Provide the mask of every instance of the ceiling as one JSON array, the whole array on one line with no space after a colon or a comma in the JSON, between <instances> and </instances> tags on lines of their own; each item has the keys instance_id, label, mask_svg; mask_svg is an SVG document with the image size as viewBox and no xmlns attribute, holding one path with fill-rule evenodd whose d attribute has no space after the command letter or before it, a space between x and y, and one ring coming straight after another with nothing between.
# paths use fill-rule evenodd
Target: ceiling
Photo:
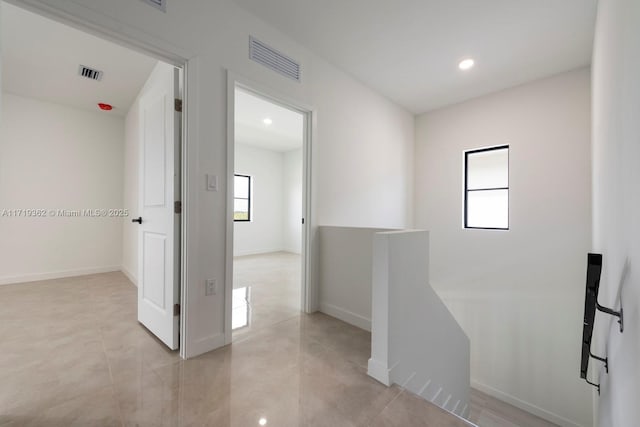
<instances>
[{"instance_id":1,"label":"ceiling","mask_svg":"<svg viewBox=\"0 0 640 427\"><path fill-rule=\"evenodd\" d=\"M271 24L375 90L416 114L544 77L590 64L596 12L597 0L348 0L232 0L237 4ZM476 66L465 73L457 68L458 61L468 57L475 58Z\"/></svg>"},{"instance_id":2,"label":"ceiling","mask_svg":"<svg viewBox=\"0 0 640 427\"><path fill-rule=\"evenodd\" d=\"M154 59L3 2L0 24L2 46L2 89L7 92L92 111L98 111L97 102L108 103L115 108L107 114L124 116L157 63ZM102 81L94 81L77 75L80 64L103 71Z\"/></svg>"},{"instance_id":3,"label":"ceiling","mask_svg":"<svg viewBox=\"0 0 640 427\"><path fill-rule=\"evenodd\" d=\"M285 152L302 147L303 141L304 117L301 113L280 106L241 89L236 89L235 96L235 142L273 151ZM270 124L265 124L265 119L270 119Z\"/></svg>"}]
</instances>

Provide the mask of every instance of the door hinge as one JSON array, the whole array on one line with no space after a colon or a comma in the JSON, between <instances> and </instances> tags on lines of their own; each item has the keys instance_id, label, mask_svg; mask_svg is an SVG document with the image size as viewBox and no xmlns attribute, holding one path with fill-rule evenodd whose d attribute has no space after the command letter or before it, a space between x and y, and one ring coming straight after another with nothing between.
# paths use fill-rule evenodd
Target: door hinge
<instances>
[{"instance_id":1,"label":"door hinge","mask_svg":"<svg viewBox=\"0 0 640 427\"><path fill-rule=\"evenodd\" d=\"M177 112L182 112L183 108L183 102L181 99L177 99L176 97L174 104L175 110Z\"/></svg>"},{"instance_id":2,"label":"door hinge","mask_svg":"<svg viewBox=\"0 0 640 427\"><path fill-rule=\"evenodd\" d=\"M182 205L181 201L175 201L174 204L174 213L177 214L181 214L182 212Z\"/></svg>"},{"instance_id":3,"label":"door hinge","mask_svg":"<svg viewBox=\"0 0 640 427\"><path fill-rule=\"evenodd\" d=\"M175 316L179 316L180 314L180 304L174 304L173 315Z\"/></svg>"}]
</instances>

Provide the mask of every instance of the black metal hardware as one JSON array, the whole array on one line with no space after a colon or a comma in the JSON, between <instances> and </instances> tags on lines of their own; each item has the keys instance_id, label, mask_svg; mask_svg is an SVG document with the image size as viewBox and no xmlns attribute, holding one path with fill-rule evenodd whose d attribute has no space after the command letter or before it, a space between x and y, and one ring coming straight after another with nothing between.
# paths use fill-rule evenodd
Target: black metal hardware
<instances>
[{"instance_id":1,"label":"black metal hardware","mask_svg":"<svg viewBox=\"0 0 640 427\"><path fill-rule=\"evenodd\" d=\"M608 372L608 359L606 356L605 358L599 357L595 355L589 351L589 356L599 361L604 362L604 364L607 374Z\"/></svg>"},{"instance_id":2,"label":"black metal hardware","mask_svg":"<svg viewBox=\"0 0 640 427\"><path fill-rule=\"evenodd\" d=\"M608 373L608 357L601 357L594 355L591 351L591 344L596 310L618 317L618 322L620 325L620 332L622 333L624 328L623 321L623 317L622 302L619 303L621 307L619 312L606 307L601 306L598 302L599 287L602 267L602 254L589 253L588 257L585 299L585 304L583 330L582 351L580 377L589 384L598 388L598 394L600 394L600 385L590 382L587 377L589 358L603 362L605 367L606 373Z\"/></svg>"},{"instance_id":3,"label":"black metal hardware","mask_svg":"<svg viewBox=\"0 0 640 427\"><path fill-rule=\"evenodd\" d=\"M622 333L624 329L623 318L623 311L622 307L621 307L619 312L615 311L611 309L600 305L596 299L596 307L599 311L618 317L618 322L620 326L620 332Z\"/></svg>"},{"instance_id":4,"label":"black metal hardware","mask_svg":"<svg viewBox=\"0 0 640 427\"><path fill-rule=\"evenodd\" d=\"M140 217L130 220L134 223L142 224L142 218Z\"/></svg>"},{"instance_id":5,"label":"black metal hardware","mask_svg":"<svg viewBox=\"0 0 640 427\"><path fill-rule=\"evenodd\" d=\"M588 384L593 386L597 388L598 394L599 396L600 394L600 384L593 383L589 381L589 380L585 378L585 380Z\"/></svg>"}]
</instances>

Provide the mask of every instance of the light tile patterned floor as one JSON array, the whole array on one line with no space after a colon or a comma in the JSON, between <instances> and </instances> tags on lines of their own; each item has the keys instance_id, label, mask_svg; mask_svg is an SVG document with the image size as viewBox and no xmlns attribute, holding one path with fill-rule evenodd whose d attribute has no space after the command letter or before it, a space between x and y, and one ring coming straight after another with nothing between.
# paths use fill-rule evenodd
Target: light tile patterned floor
<instances>
[{"instance_id":1,"label":"light tile patterned floor","mask_svg":"<svg viewBox=\"0 0 640 427\"><path fill-rule=\"evenodd\" d=\"M396 387L387 388L366 376L366 364L370 351L370 334L323 314L286 316L282 319L263 317L269 324L259 325L260 316L255 318L250 331L232 345L190 360L180 360L176 352L169 351L136 321L136 288L120 272L15 285L0 286L0 343L0 426L257 426L263 417L269 426L465 426L469 424Z\"/></svg>"}]
</instances>

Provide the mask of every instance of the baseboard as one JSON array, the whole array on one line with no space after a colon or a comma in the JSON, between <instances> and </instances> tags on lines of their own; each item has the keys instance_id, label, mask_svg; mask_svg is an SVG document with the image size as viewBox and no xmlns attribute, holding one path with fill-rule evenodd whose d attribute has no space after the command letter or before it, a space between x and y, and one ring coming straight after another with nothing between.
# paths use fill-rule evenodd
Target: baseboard
<instances>
[{"instance_id":1,"label":"baseboard","mask_svg":"<svg viewBox=\"0 0 640 427\"><path fill-rule=\"evenodd\" d=\"M342 308L331 304L320 302L320 307L319 311L343 321L352 325L358 327L367 331L371 331L371 320L365 317Z\"/></svg>"},{"instance_id":2,"label":"baseboard","mask_svg":"<svg viewBox=\"0 0 640 427\"><path fill-rule=\"evenodd\" d=\"M199 339L191 343L187 343L187 349L185 357L189 359L217 349L225 345L225 338L224 333L219 333Z\"/></svg>"},{"instance_id":3,"label":"baseboard","mask_svg":"<svg viewBox=\"0 0 640 427\"><path fill-rule=\"evenodd\" d=\"M72 270L68 270L34 274L6 277L0 277L0 285L5 285L25 283L32 282L49 280L62 278L104 273L121 271L121 266L110 266L106 267L98 267Z\"/></svg>"},{"instance_id":4,"label":"baseboard","mask_svg":"<svg viewBox=\"0 0 640 427\"><path fill-rule=\"evenodd\" d=\"M387 366L387 365L371 357L368 361L368 367L367 374L378 381L387 386L391 386L390 379L390 371Z\"/></svg>"},{"instance_id":5,"label":"baseboard","mask_svg":"<svg viewBox=\"0 0 640 427\"><path fill-rule=\"evenodd\" d=\"M131 281L133 285L137 287L137 277L132 273L123 265L122 267L121 265L121 272Z\"/></svg>"},{"instance_id":6,"label":"baseboard","mask_svg":"<svg viewBox=\"0 0 640 427\"><path fill-rule=\"evenodd\" d=\"M526 402L522 400L496 389L478 382L472 379L471 382L471 387L476 389L504 402L544 419L548 421L563 427L583 427L583 426L561 416Z\"/></svg>"},{"instance_id":7,"label":"baseboard","mask_svg":"<svg viewBox=\"0 0 640 427\"><path fill-rule=\"evenodd\" d=\"M281 252L285 250L282 248L275 248L273 249L261 249L255 250L241 251L235 252L234 250L234 257L246 256L255 255L267 254L277 252Z\"/></svg>"}]
</instances>

